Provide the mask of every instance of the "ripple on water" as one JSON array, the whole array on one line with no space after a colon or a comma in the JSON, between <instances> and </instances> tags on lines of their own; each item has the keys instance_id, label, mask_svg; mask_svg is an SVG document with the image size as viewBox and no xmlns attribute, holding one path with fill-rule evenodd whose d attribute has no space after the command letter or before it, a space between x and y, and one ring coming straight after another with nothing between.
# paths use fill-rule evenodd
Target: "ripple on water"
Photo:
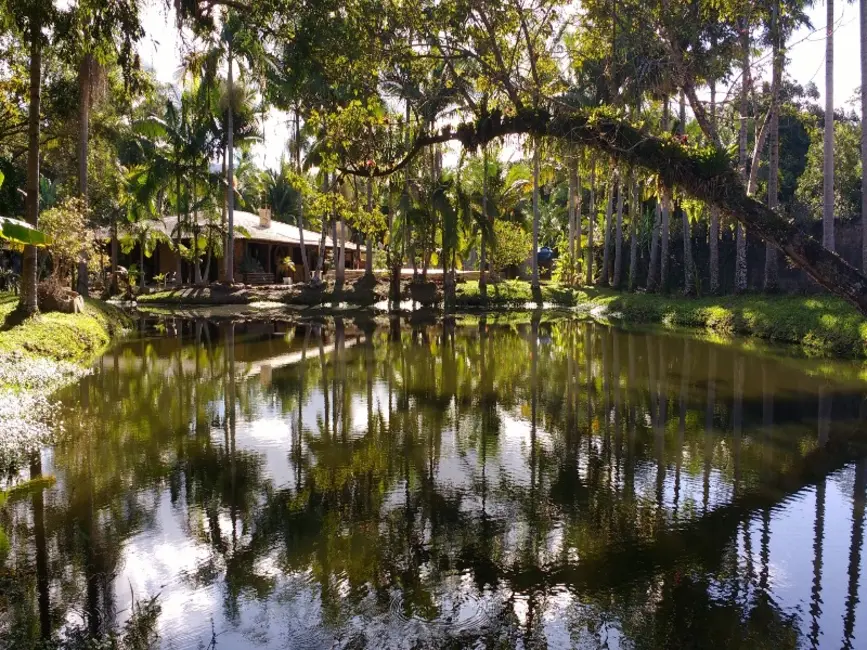
<instances>
[{"instance_id":1,"label":"ripple on water","mask_svg":"<svg viewBox=\"0 0 867 650\"><path fill-rule=\"evenodd\" d=\"M447 592L440 592L436 598L437 612L434 617L428 618L416 611L408 615L403 592L399 590L392 591L390 603L391 615L408 627L422 627L435 634L446 633L450 635L481 632L490 624L490 617L486 602L469 582L468 576L458 576L458 582L462 583Z\"/></svg>"}]
</instances>

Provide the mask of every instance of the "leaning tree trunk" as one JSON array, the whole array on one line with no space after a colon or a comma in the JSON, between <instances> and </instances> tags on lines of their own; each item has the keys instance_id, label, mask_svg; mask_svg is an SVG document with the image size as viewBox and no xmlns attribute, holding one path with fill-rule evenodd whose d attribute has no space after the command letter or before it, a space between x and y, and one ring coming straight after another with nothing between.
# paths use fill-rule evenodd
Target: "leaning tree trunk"
<instances>
[{"instance_id":1,"label":"leaning tree trunk","mask_svg":"<svg viewBox=\"0 0 867 650\"><path fill-rule=\"evenodd\" d=\"M772 81L769 131L769 166L768 189L768 207L772 210L776 211L778 207L779 143L779 90L782 74L782 63L779 38L779 2L777 0L772 4L771 29L771 34L773 41ZM777 290L778 282L778 268L776 247L766 241L764 277L764 289L769 292Z\"/></svg>"},{"instance_id":2,"label":"leaning tree trunk","mask_svg":"<svg viewBox=\"0 0 867 650\"><path fill-rule=\"evenodd\" d=\"M610 253L612 222L614 207L615 177L617 179L617 172L613 170L609 177L606 207L605 228L603 242L603 261L602 270L598 279L597 284L603 286L610 284L610 266L611 258Z\"/></svg>"},{"instance_id":3,"label":"leaning tree trunk","mask_svg":"<svg viewBox=\"0 0 867 650\"><path fill-rule=\"evenodd\" d=\"M630 202L629 206L630 224L630 257L628 281L628 285L629 291L635 291L637 287L636 280L637 282L638 238L638 224L640 213L640 189L637 181L635 169L633 168L630 173Z\"/></svg>"},{"instance_id":4,"label":"leaning tree trunk","mask_svg":"<svg viewBox=\"0 0 867 650\"><path fill-rule=\"evenodd\" d=\"M749 53L750 41L748 20L741 18L742 82L740 105L739 154L742 179L745 185L748 177L747 140L748 99L750 70L750 58ZM747 284L746 232L743 224L739 220L736 224L736 258L735 281L735 293L746 292Z\"/></svg>"},{"instance_id":5,"label":"leaning tree trunk","mask_svg":"<svg viewBox=\"0 0 867 650\"><path fill-rule=\"evenodd\" d=\"M834 71L834 0L826 0L827 10L826 45L826 58L824 142L823 153L824 157L823 180L824 197L823 202L823 245L831 251L835 251L834 200L834 98L833 93Z\"/></svg>"},{"instance_id":6,"label":"leaning tree trunk","mask_svg":"<svg viewBox=\"0 0 867 650\"><path fill-rule=\"evenodd\" d=\"M92 71L94 60L91 54L87 53L82 58L79 68L79 124L78 159L79 193L86 205L88 198L88 150L92 81ZM86 254L82 252L79 256L78 271L77 292L86 298L89 294L88 270Z\"/></svg>"},{"instance_id":7,"label":"leaning tree trunk","mask_svg":"<svg viewBox=\"0 0 867 650\"><path fill-rule=\"evenodd\" d=\"M867 188L867 118L867 80L867 2L860 0L860 43L861 65L861 149L862 175L862 188ZM862 248L862 271L867 273L867 192L862 189L861 202Z\"/></svg>"},{"instance_id":8,"label":"leaning tree trunk","mask_svg":"<svg viewBox=\"0 0 867 650\"><path fill-rule=\"evenodd\" d=\"M615 289L620 289L622 270L622 253L623 231L624 190L622 177L618 173L617 195L616 222L614 248L615 252L614 257L614 267L612 285Z\"/></svg>"},{"instance_id":9,"label":"leaning tree trunk","mask_svg":"<svg viewBox=\"0 0 867 650\"><path fill-rule=\"evenodd\" d=\"M744 188L743 174L730 168L725 152L717 150L702 158L682 147L674 146L618 118L609 118L578 109L541 117L538 112L520 111L515 115L496 120L482 132L472 124L461 124L458 130L417 137L415 148L457 140L468 148L510 135L555 138L590 147L603 155L613 157L619 164L644 168L655 172L663 186L677 187L688 195L731 216L749 227L759 238L770 241L819 284L855 306L862 314L867 314L867 277L815 240L747 194ZM385 176L404 168L407 163L403 161L394 167L381 169L374 175Z\"/></svg>"},{"instance_id":10,"label":"leaning tree trunk","mask_svg":"<svg viewBox=\"0 0 867 650\"><path fill-rule=\"evenodd\" d=\"M532 284L533 288L539 288L538 248L539 244L539 223L540 219L539 208L539 177L540 173L539 148L539 142L538 138L534 142L533 175L533 189L532 206L533 212L531 266L532 270Z\"/></svg>"},{"instance_id":11,"label":"leaning tree trunk","mask_svg":"<svg viewBox=\"0 0 867 650\"><path fill-rule=\"evenodd\" d=\"M39 204L39 172L41 79L42 46L40 40L41 32L37 17L40 11L35 9L31 27L30 60L30 100L28 110L28 147L25 210L26 219L34 228L38 226ZM23 256L20 302L18 307L29 316L38 312L37 285L37 249L33 246L25 246Z\"/></svg>"}]
</instances>

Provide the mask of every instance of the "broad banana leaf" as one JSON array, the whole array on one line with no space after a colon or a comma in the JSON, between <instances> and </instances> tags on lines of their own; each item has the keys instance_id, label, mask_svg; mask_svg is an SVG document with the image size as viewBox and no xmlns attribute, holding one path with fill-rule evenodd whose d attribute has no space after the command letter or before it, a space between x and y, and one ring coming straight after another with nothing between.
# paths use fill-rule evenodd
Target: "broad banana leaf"
<instances>
[{"instance_id":1,"label":"broad banana leaf","mask_svg":"<svg viewBox=\"0 0 867 650\"><path fill-rule=\"evenodd\" d=\"M42 232L38 230L23 220L0 216L0 239L6 240L19 245L31 245L39 247L43 247L50 243L49 238Z\"/></svg>"}]
</instances>

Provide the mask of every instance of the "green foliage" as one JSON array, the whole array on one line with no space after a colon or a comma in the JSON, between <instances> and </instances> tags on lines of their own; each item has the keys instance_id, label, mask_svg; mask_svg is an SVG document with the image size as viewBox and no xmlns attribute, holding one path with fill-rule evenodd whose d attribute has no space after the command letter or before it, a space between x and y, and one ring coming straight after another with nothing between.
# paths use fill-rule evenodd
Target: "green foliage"
<instances>
[{"instance_id":1,"label":"green foliage","mask_svg":"<svg viewBox=\"0 0 867 650\"><path fill-rule=\"evenodd\" d=\"M494 222L494 238L493 247L489 254L489 262L492 269L500 271L508 267L520 265L527 261L531 254L532 244L532 236L521 225L504 221L497 218Z\"/></svg>"},{"instance_id":2,"label":"green foliage","mask_svg":"<svg viewBox=\"0 0 867 650\"><path fill-rule=\"evenodd\" d=\"M856 219L860 217L861 207L861 173L860 144L861 132L860 125L847 121L837 120L835 124L834 133L834 213L837 218L848 219ZM797 182L796 197L807 210L810 220L821 220L822 216L824 177L823 165L824 157L822 129L811 129L810 134L810 146L807 154L805 171Z\"/></svg>"},{"instance_id":3,"label":"green foliage","mask_svg":"<svg viewBox=\"0 0 867 650\"><path fill-rule=\"evenodd\" d=\"M576 255L574 259L567 245L561 245L559 254L554 263L552 274L552 282L567 286L575 286L579 281L582 276L582 272L581 268L582 262L581 255Z\"/></svg>"},{"instance_id":4,"label":"green foliage","mask_svg":"<svg viewBox=\"0 0 867 650\"><path fill-rule=\"evenodd\" d=\"M40 226L48 240L47 249L53 264L53 276L62 282L69 281L73 270L77 265L80 255L84 254L93 268L98 268L99 260L99 243L95 233L90 226L90 212L87 205L81 198L73 197L65 200L56 206L42 213L40 220Z\"/></svg>"}]
</instances>

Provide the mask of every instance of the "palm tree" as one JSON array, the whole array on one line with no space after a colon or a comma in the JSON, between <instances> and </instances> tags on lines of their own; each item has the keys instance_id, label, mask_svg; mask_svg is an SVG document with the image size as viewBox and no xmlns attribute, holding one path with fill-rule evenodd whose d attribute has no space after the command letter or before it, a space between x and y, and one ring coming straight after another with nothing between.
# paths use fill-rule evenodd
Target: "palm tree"
<instances>
[{"instance_id":1,"label":"palm tree","mask_svg":"<svg viewBox=\"0 0 867 650\"><path fill-rule=\"evenodd\" d=\"M539 238L539 187L540 165L539 139L538 137L533 140L533 197L532 201L533 213L532 236L531 266L532 270L532 286L534 290L539 288L538 256Z\"/></svg>"},{"instance_id":2,"label":"palm tree","mask_svg":"<svg viewBox=\"0 0 867 650\"><path fill-rule=\"evenodd\" d=\"M867 2L860 0L859 5L860 29L861 79L861 150L862 172L862 188L867 188ZM861 215L862 231L862 272L867 272L867 191L862 191Z\"/></svg>"},{"instance_id":3,"label":"palm tree","mask_svg":"<svg viewBox=\"0 0 867 650\"><path fill-rule=\"evenodd\" d=\"M750 59L750 17L743 17L740 21L740 41L742 61L742 70L740 108L740 124L738 142L742 180L746 184L748 177L747 139L747 117L749 101ZM747 291L747 283L746 233L742 224L738 221L735 226L736 230L736 251L735 292Z\"/></svg>"},{"instance_id":4,"label":"palm tree","mask_svg":"<svg viewBox=\"0 0 867 650\"><path fill-rule=\"evenodd\" d=\"M783 60L780 41L781 31L779 23L779 0L774 0L771 7L770 34L773 55L772 70L770 120L769 149L768 207L773 210L777 210L779 195L778 187L779 165L779 97L782 74ZM766 251L764 275L764 291L774 291L777 287L778 275L776 250L770 243L766 243Z\"/></svg>"},{"instance_id":5,"label":"palm tree","mask_svg":"<svg viewBox=\"0 0 867 650\"><path fill-rule=\"evenodd\" d=\"M823 245L830 250L835 250L834 205L834 112L833 90L834 70L834 0L826 0L827 15L826 38L825 113L824 126L824 168L823 175L824 191L823 214Z\"/></svg>"}]
</instances>

